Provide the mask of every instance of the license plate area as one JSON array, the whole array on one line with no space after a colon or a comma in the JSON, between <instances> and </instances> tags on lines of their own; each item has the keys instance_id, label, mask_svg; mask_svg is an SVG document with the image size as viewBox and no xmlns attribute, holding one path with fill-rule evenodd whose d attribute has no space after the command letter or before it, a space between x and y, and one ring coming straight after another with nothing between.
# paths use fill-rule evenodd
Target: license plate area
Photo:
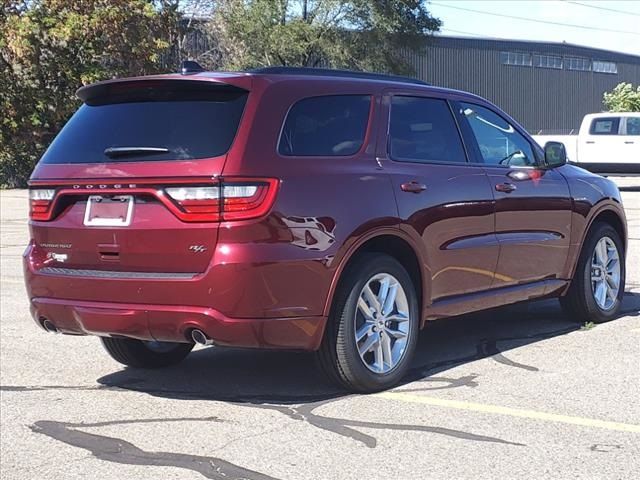
<instances>
[{"instance_id":1,"label":"license plate area","mask_svg":"<svg viewBox=\"0 0 640 480\"><path fill-rule=\"evenodd\" d=\"M133 212L134 197L130 195L122 195L110 196L92 195L88 197L84 218L84 226L107 226L114 227L118 226L122 227L130 225Z\"/></svg>"}]
</instances>

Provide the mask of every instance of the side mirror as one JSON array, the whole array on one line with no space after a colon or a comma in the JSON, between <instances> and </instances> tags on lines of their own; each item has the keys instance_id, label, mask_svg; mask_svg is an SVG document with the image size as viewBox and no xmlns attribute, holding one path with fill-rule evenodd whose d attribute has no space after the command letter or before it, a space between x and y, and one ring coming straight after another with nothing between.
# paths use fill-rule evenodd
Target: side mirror
<instances>
[{"instance_id":1,"label":"side mirror","mask_svg":"<svg viewBox=\"0 0 640 480\"><path fill-rule=\"evenodd\" d=\"M544 147L545 161L546 165L550 168L554 168L563 165L567 163L567 158L566 151L565 147L563 143L551 141L546 143Z\"/></svg>"}]
</instances>

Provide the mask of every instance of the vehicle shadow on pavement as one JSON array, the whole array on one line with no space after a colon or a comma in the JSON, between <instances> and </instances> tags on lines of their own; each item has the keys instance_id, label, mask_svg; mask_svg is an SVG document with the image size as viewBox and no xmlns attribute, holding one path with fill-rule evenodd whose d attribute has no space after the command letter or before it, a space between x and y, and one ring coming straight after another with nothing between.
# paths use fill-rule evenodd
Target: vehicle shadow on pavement
<instances>
[{"instance_id":1,"label":"vehicle shadow on pavement","mask_svg":"<svg viewBox=\"0 0 640 480\"><path fill-rule=\"evenodd\" d=\"M99 388L134 391L177 400L216 400L251 408L278 412L288 419L303 422L317 429L350 439L372 449L378 445L377 431L423 432L470 442L490 443L508 448L522 448L528 445L518 442L518 435L493 436L476 424L462 431L437 424L394 423L367 421L350 418L349 411L337 405L338 415L332 416L319 408L352 395L327 386L317 375L312 354L306 353L253 351L209 348L193 352L182 365L159 371L124 370L98 378ZM420 336L418 351L412 369L399 387L402 391L422 391L477 386L480 379L474 374L459 376L443 373L455 366L483 358L489 358L506 366L533 372L539 370L536 366L519 363L509 358L508 352L522 346L578 330L582 326L564 316L556 299L500 308L490 311L430 323ZM172 452L145 450L123 439L83 431L84 428L133 423L197 421L205 424L227 421L219 416L156 418L116 420L94 423L71 423L43 420L31 425L31 430L70 445L90 451L98 459L122 464L168 466L194 471L212 479L239 478L276 479L268 475L215 457ZM622 316L640 316L640 294L628 292L624 297ZM224 406L219 411L223 416Z\"/></svg>"},{"instance_id":2,"label":"vehicle shadow on pavement","mask_svg":"<svg viewBox=\"0 0 640 480\"><path fill-rule=\"evenodd\" d=\"M106 387L131 390L172 399L224 401L258 405L263 404L296 405L321 402L350 395L327 383L315 365L313 354L302 352L267 351L213 347L195 350L180 365L160 370L124 369L99 378L97 382ZM483 312L430 322L420 335L416 355L411 369L400 387L404 390L433 390L476 385L476 377L451 378L440 374L458 365L486 358L514 368L537 371L536 365L523 365L508 358L508 351L522 346L579 330L582 326L564 315L556 300L545 300L503 307ZM621 315L633 316L640 314L640 293L626 292Z\"/></svg>"}]
</instances>

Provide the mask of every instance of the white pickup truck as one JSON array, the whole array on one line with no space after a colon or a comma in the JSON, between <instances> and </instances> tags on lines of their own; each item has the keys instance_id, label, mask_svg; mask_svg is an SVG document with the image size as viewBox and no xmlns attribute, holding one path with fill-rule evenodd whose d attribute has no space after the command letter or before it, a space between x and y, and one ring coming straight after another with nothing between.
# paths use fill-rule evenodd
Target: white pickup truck
<instances>
[{"instance_id":1,"label":"white pickup truck","mask_svg":"<svg viewBox=\"0 0 640 480\"><path fill-rule=\"evenodd\" d=\"M533 138L542 146L549 141L562 142L565 146L568 160L572 163L595 173L606 175L640 175L640 113L608 113L586 114L580 128L578 135L534 135Z\"/></svg>"}]
</instances>

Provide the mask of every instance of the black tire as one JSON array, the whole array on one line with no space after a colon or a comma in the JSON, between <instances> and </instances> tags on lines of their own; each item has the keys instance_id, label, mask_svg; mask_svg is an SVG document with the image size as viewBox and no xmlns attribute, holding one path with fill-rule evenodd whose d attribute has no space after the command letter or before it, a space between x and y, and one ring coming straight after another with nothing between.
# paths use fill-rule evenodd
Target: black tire
<instances>
[{"instance_id":1,"label":"black tire","mask_svg":"<svg viewBox=\"0 0 640 480\"><path fill-rule=\"evenodd\" d=\"M612 226L606 223L598 222L591 227L581 251L576 270L567 294L559 300L565 312L570 319L578 323L592 322L597 323L607 322L615 318L619 313L624 293L625 281L625 255L624 246L618 233ZM612 307L606 310L602 309L595 300L591 281L591 261L597 243L604 237L610 238L616 246L620 260L620 283L617 298Z\"/></svg>"},{"instance_id":2,"label":"black tire","mask_svg":"<svg viewBox=\"0 0 640 480\"><path fill-rule=\"evenodd\" d=\"M159 368L166 367L177 364L183 360L191 351L194 345L190 343L162 343L162 348L153 349L151 342L146 342L135 339L121 338L101 337L100 339L105 349L113 359L120 363L133 368Z\"/></svg>"},{"instance_id":3,"label":"black tire","mask_svg":"<svg viewBox=\"0 0 640 480\"><path fill-rule=\"evenodd\" d=\"M408 273L398 261L388 255L376 253L365 253L355 259L345 272L334 297L333 303L322 344L316 355L318 366L332 382L350 391L359 392L374 392L390 388L399 382L407 372L415 350L419 326L419 309L416 289ZM383 273L390 274L400 283L408 303L409 321L407 340L404 352L396 366L387 373L378 373L371 371L360 357L355 338L355 318L358 299L363 288L374 275Z\"/></svg>"}]
</instances>

